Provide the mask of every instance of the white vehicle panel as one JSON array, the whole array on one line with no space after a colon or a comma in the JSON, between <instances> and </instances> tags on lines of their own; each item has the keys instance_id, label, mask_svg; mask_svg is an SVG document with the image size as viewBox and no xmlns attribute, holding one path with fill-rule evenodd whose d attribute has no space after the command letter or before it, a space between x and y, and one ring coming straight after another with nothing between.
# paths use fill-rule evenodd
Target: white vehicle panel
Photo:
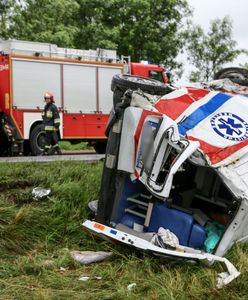
<instances>
[{"instance_id":1,"label":"white vehicle panel","mask_svg":"<svg viewBox=\"0 0 248 300\"><path fill-rule=\"evenodd\" d=\"M99 67L98 71L99 87L99 110L104 113L109 113L113 105L113 93L111 90L111 85L112 77L116 74L120 74L122 70L122 68L115 68Z\"/></svg>"},{"instance_id":2,"label":"white vehicle panel","mask_svg":"<svg viewBox=\"0 0 248 300\"><path fill-rule=\"evenodd\" d=\"M9 54L12 53L26 55L33 55L38 52L39 53L50 56L51 54L52 53L57 52L57 45L53 44L45 43L34 42L17 40L8 40L6 41L2 41L1 43L2 51Z\"/></svg>"},{"instance_id":3,"label":"white vehicle panel","mask_svg":"<svg viewBox=\"0 0 248 300\"><path fill-rule=\"evenodd\" d=\"M96 111L96 66L72 65L64 65L64 107L65 111L73 113L77 113L81 112L88 113L92 113Z\"/></svg>"},{"instance_id":4,"label":"white vehicle panel","mask_svg":"<svg viewBox=\"0 0 248 300\"><path fill-rule=\"evenodd\" d=\"M20 109L32 109L43 108L44 103L43 102L44 92L50 92L54 94L55 102L58 107L61 107L61 78L60 65L46 62L23 61L15 59L11 62L13 63L12 76L13 101L13 105Z\"/></svg>"},{"instance_id":5,"label":"white vehicle panel","mask_svg":"<svg viewBox=\"0 0 248 300\"><path fill-rule=\"evenodd\" d=\"M135 124L137 124L140 118L142 113L142 109L134 107L129 107L125 110L124 117L122 131L121 135L120 148L118 163L118 170L120 170L131 173L131 174L134 173L135 151L135 143L134 138L136 129Z\"/></svg>"},{"instance_id":6,"label":"white vehicle panel","mask_svg":"<svg viewBox=\"0 0 248 300\"><path fill-rule=\"evenodd\" d=\"M82 225L87 229L93 233L100 235L102 238L107 237L115 241L131 246L140 250L143 250L151 252L160 256L170 257L181 259L185 259L201 261L206 264L210 265L216 262L221 262L226 267L227 271L218 274L217 283L217 288L221 288L228 284L240 275L240 273L230 261L225 258L203 252L186 247L179 246L178 250L171 250L159 247L152 244L152 243L128 233L115 229L93 221L86 220Z\"/></svg>"},{"instance_id":7,"label":"white vehicle panel","mask_svg":"<svg viewBox=\"0 0 248 300\"><path fill-rule=\"evenodd\" d=\"M36 122L42 122L41 112L25 112L23 115L24 133L24 139L26 139L26 140L30 138L30 129L32 125ZM63 138L63 129L62 131L63 125L63 115L64 114L60 113L60 137Z\"/></svg>"}]
</instances>

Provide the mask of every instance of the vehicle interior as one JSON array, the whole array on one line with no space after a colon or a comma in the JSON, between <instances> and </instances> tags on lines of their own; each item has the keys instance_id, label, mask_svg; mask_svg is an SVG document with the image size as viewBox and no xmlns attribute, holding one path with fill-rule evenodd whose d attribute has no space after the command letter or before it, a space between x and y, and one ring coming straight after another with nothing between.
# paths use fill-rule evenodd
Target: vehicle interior
<instances>
[{"instance_id":1,"label":"vehicle interior","mask_svg":"<svg viewBox=\"0 0 248 300\"><path fill-rule=\"evenodd\" d=\"M158 198L149 192L147 188L139 180L131 181L129 174L126 174L125 179L119 188L115 198L115 202L111 220L113 225L118 229L132 234L138 236L147 240L151 240L152 236L157 233L160 227L168 229L177 236L180 245L213 253L236 212L239 206L238 202L222 181L218 174L213 168L194 165L191 161L187 160L180 169L174 176L171 191L169 196L165 201Z\"/></svg>"}]
</instances>

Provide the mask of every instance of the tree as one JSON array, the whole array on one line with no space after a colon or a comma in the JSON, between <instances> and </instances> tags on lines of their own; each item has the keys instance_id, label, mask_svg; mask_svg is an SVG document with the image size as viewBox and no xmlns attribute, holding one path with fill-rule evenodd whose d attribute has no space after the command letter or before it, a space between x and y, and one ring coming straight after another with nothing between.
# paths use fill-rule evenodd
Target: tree
<instances>
[{"instance_id":1,"label":"tree","mask_svg":"<svg viewBox=\"0 0 248 300\"><path fill-rule=\"evenodd\" d=\"M73 47L83 49L92 49L101 48L116 49L119 54L130 55L133 61L138 61L142 59L146 59L152 62L161 63L171 66L176 65L176 57L183 46L182 36L180 32L183 20L188 16L189 12L187 0L84 0L22 0L11 19L11 25L8 31L8 36L19 39L55 43L62 47Z\"/></svg>"},{"instance_id":2,"label":"tree","mask_svg":"<svg viewBox=\"0 0 248 300\"><path fill-rule=\"evenodd\" d=\"M203 30L200 26L194 26L188 33L188 45L187 43L188 57L189 61L196 67L196 71L192 72L191 76L191 80L197 81L202 80L207 80L211 79L214 74L226 63L231 62L239 55L244 52L244 50L236 48L237 43L233 40L232 35L232 22L229 17L224 17L222 20L217 18L211 22L209 33L205 34Z\"/></svg>"},{"instance_id":3,"label":"tree","mask_svg":"<svg viewBox=\"0 0 248 300\"><path fill-rule=\"evenodd\" d=\"M20 3L18 7L16 7L15 12L11 18L11 24L9 30L9 36L12 38L42 42L54 43L62 47L73 47L75 36L78 31L77 23L75 19L79 6L76 0L25 0Z\"/></svg>"},{"instance_id":4,"label":"tree","mask_svg":"<svg viewBox=\"0 0 248 300\"><path fill-rule=\"evenodd\" d=\"M133 61L138 61L142 59L146 59L151 62L162 63L172 66L176 64L176 56L183 46L182 36L179 32L182 21L189 13L187 1L183 0L110 0L106 1L92 0L80 0L80 10L81 30L78 35L77 42L78 46L86 46L86 48L103 47L103 48L111 46L117 50L119 54L130 55Z\"/></svg>"},{"instance_id":5,"label":"tree","mask_svg":"<svg viewBox=\"0 0 248 300\"><path fill-rule=\"evenodd\" d=\"M245 63L245 64L240 67L242 67L248 70L248 63Z\"/></svg>"},{"instance_id":6,"label":"tree","mask_svg":"<svg viewBox=\"0 0 248 300\"><path fill-rule=\"evenodd\" d=\"M10 19L14 12L16 7L19 6L16 4L20 1L8 0L0 0L0 38L5 39L9 38L9 33Z\"/></svg>"}]
</instances>

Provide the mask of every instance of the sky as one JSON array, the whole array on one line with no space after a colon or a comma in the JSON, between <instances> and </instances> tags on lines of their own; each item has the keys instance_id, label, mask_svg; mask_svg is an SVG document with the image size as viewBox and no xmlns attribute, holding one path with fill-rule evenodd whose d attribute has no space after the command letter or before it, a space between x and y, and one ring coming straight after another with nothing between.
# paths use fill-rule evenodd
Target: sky
<instances>
[{"instance_id":1,"label":"sky","mask_svg":"<svg viewBox=\"0 0 248 300\"><path fill-rule=\"evenodd\" d=\"M211 20L217 18L222 18L228 15L232 19L233 23L233 38L238 44L238 48L243 48L248 50L248 0L188 0L189 5L194 9L193 16L193 22L202 26L203 29L207 32L209 28ZM248 62L248 56L242 55L232 64L243 64Z\"/></svg>"}]
</instances>

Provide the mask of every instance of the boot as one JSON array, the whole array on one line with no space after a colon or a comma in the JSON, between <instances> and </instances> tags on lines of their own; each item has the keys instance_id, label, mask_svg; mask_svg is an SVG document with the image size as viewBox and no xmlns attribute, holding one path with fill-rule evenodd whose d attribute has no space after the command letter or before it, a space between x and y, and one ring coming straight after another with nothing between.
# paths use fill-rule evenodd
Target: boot
<instances>
[{"instance_id":1,"label":"boot","mask_svg":"<svg viewBox=\"0 0 248 300\"><path fill-rule=\"evenodd\" d=\"M50 146L45 146L41 154L43 156L47 156L49 151L51 148Z\"/></svg>"},{"instance_id":2,"label":"boot","mask_svg":"<svg viewBox=\"0 0 248 300\"><path fill-rule=\"evenodd\" d=\"M57 144L53 146L54 154L61 155L62 155L62 152L58 144Z\"/></svg>"},{"instance_id":3,"label":"boot","mask_svg":"<svg viewBox=\"0 0 248 300\"><path fill-rule=\"evenodd\" d=\"M52 147L48 150L48 154L46 155L54 155L55 153L55 149Z\"/></svg>"}]
</instances>

